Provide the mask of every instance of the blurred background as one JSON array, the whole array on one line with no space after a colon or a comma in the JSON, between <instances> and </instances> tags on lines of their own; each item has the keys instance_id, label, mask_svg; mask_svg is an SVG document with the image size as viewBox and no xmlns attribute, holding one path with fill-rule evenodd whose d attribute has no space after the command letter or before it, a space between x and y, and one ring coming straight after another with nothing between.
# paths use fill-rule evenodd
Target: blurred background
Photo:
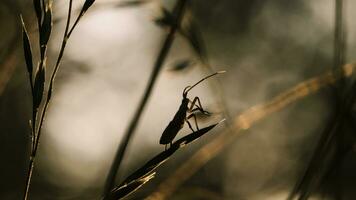
<instances>
[{"instance_id":1,"label":"blurred background","mask_svg":"<svg viewBox=\"0 0 356 200\"><path fill-rule=\"evenodd\" d=\"M105 180L119 142L140 100L167 30L155 22L162 16L161 6L169 10L175 5L175 0L154 0L139 4L124 4L119 0L97 0L94 5L80 22L69 41L56 82L52 99L46 120L30 189L30 199L50 200L100 199ZM335 32L335 0L304 0L294 1L272 0L223 0L217 1L191 0L185 12L194 23L206 59L214 71L223 70L228 72L213 78L220 82L219 95L211 86L211 80L203 83L190 92L189 97L199 96L204 107L215 114L212 118L198 120L201 126L218 122L223 118L222 109L217 100L217 95L224 99L229 116L235 117L250 107L264 102L302 81L320 74L332 68L334 64ZM284 109L269 116L247 131L182 185L170 199L209 199L274 200L285 199L301 179L326 127L335 114L332 88L328 88L290 105ZM37 42L37 29L32 1L18 0L1 0L0 5L0 124L0 199L21 199L24 187L29 153L29 120L31 116L31 94L22 48L20 13L24 18L32 43ZM172 48L161 72L118 174L118 183L124 178L164 148L158 142L162 132L180 105L183 88L208 74L201 57L182 35L177 34ZM322 179L322 183L312 193L311 199L355 199L356 163L355 131L351 128L345 129L339 135L346 133L352 136L345 137L351 147L341 155L336 153L337 170L330 179ZM157 185L189 158L195 151L218 135L225 127L221 125L189 147L179 151L157 171L157 177L131 195L130 199L141 199L151 193ZM59 51L67 13L68 1L53 1L54 27L50 42L48 64L50 70ZM349 63L355 60L356 27L354 23L356 2L350 0L344 1L345 43L345 62ZM75 1L75 16L84 1ZM176 67L183 62L194 63L181 69ZM185 127L178 137L190 132Z\"/></svg>"}]
</instances>

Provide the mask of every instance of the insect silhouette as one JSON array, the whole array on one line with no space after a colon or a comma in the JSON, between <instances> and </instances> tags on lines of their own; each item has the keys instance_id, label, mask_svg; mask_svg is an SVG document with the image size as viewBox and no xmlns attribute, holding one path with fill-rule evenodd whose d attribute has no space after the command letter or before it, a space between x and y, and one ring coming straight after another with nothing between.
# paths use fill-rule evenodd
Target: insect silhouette
<instances>
[{"instance_id":1,"label":"insect silhouette","mask_svg":"<svg viewBox=\"0 0 356 200\"><path fill-rule=\"evenodd\" d=\"M188 86L184 89L182 94L183 98L180 106L173 118L163 132L159 142L160 144L165 145L165 149L166 151L167 147L168 144L172 145L172 142L178 133L183 127L185 122L187 123L190 129L194 132L194 130L188 120L194 116L195 124L198 131L199 129L194 111L199 111L202 113L206 115L210 115L209 111L205 111L202 107L199 97L195 97L192 102L187 96L189 91L202 82L207 79L218 74L225 73L225 71L219 71L205 77L197 82L192 86ZM187 113L192 113L190 114L187 117ZM190 105L189 107L189 103L191 103ZM196 106L196 108L193 107Z\"/></svg>"}]
</instances>

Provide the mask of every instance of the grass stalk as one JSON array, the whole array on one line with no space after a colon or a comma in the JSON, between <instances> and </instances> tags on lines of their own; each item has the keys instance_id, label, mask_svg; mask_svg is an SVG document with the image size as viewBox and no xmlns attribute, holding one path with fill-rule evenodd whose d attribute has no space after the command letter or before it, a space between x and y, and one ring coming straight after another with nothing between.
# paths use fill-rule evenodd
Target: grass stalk
<instances>
[{"instance_id":1,"label":"grass stalk","mask_svg":"<svg viewBox=\"0 0 356 200\"><path fill-rule=\"evenodd\" d=\"M39 123L37 131L36 128L36 121L37 109L33 106L32 130L33 131L32 146L29 165L26 178L26 182L24 195L23 200L27 200L29 194L29 190L31 183L31 179L33 172L35 159L37 154L41 135L42 129L43 124L48 107L51 97L53 84L54 80L59 68L62 57L64 52L68 37L68 33L70 22L72 6L72 0L70 0L69 3L68 15L66 25L65 31L59 55L57 59L56 64L52 73L47 94L46 101L42 110L41 117ZM41 57L40 65L45 65L46 54L44 53ZM30 78L32 96L34 96L32 75Z\"/></svg>"},{"instance_id":2,"label":"grass stalk","mask_svg":"<svg viewBox=\"0 0 356 200\"><path fill-rule=\"evenodd\" d=\"M347 90L345 77L340 80L333 89L332 97L335 103L332 107L333 111L332 115L322 132L317 145L307 166L304 170L301 176L288 196L288 200L291 200L297 197L299 200L307 199L316 188L322 181L322 177L330 166L338 163L327 163L326 161L328 156L332 156L331 150L335 142L339 142L338 137L342 137L345 133L340 130L346 120L348 110L351 110L351 105L355 96L353 96L354 89ZM346 42L346 36L344 20L344 0L335 0L334 36L333 59L333 70L338 71L345 61L346 50L345 46Z\"/></svg>"},{"instance_id":3,"label":"grass stalk","mask_svg":"<svg viewBox=\"0 0 356 200\"><path fill-rule=\"evenodd\" d=\"M334 68L337 68L343 65L345 61L345 34L344 13L344 0L335 0L335 21L334 30L335 28L334 35L334 59L333 57L334 63Z\"/></svg>"},{"instance_id":4,"label":"grass stalk","mask_svg":"<svg viewBox=\"0 0 356 200\"><path fill-rule=\"evenodd\" d=\"M59 69L59 68L64 52L69 36L68 33L70 23L72 6L72 1L74 0L70 0L69 5L69 9L65 30L58 57L57 58L55 66L50 79L48 90L45 104L41 114L41 118L39 124L38 130L37 131L37 135L35 147L34 152L37 152L39 141L43 124L46 114L51 98L53 87L54 81Z\"/></svg>"},{"instance_id":5,"label":"grass stalk","mask_svg":"<svg viewBox=\"0 0 356 200\"><path fill-rule=\"evenodd\" d=\"M104 191L103 195L104 197L108 195L113 187L114 186L117 174L125 154L126 150L141 117L151 93L160 71L171 47L174 40L175 34L183 17L185 7L187 0L178 0L173 11L176 15L176 22L171 26L169 31L164 41L160 51L156 60L147 85L143 95L136 110L122 139L117 150L115 157L108 174L106 182L104 187Z\"/></svg>"}]
</instances>

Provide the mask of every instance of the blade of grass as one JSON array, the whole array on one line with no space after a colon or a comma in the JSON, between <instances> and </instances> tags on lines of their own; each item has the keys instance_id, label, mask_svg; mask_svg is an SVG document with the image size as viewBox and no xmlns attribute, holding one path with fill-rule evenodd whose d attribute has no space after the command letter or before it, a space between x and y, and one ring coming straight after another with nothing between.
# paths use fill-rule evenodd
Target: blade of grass
<instances>
[{"instance_id":1,"label":"blade of grass","mask_svg":"<svg viewBox=\"0 0 356 200\"><path fill-rule=\"evenodd\" d=\"M174 9L174 13L176 13L176 23L170 27L169 32L166 37L156 60L147 85L145 89L144 93L136 110L133 117L130 122L128 127L123 136L120 143L108 174L106 182L104 188L103 196L107 196L114 185L116 177L125 153L129 143L132 137L140 119L144 109L150 96L155 83L159 73L167 56L170 49L174 40L174 36L182 19L184 12L185 7L187 0L177 0L177 2Z\"/></svg>"},{"instance_id":2,"label":"blade of grass","mask_svg":"<svg viewBox=\"0 0 356 200\"><path fill-rule=\"evenodd\" d=\"M148 181L153 178L153 175L157 172L153 171L165 162L179 149L185 146L201 137L207 133L224 120L217 123L201 129L187 135L181 138L175 142L166 150L156 155L140 168L134 172L124 180L121 184L111 191L109 195L104 198L104 200L110 200L119 199L125 197L144 185ZM151 177L148 180L147 177Z\"/></svg>"},{"instance_id":3,"label":"blade of grass","mask_svg":"<svg viewBox=\"0 0 356 200\"><path fill-rule=\"evenodd\" d=\"M335 23L334 27L335 31L334 32L334 64L333 68L337 68L343 65L345 61L345 39L346 33L344 19L344 5L343 0L335 0Z\"/></svg>"}]
</instances>

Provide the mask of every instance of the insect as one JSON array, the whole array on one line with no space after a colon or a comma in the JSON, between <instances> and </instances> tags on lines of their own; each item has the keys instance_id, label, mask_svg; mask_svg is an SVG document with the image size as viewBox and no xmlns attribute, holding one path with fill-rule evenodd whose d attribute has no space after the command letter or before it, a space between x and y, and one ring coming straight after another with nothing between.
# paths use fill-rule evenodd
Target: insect
<instances>
[{"instance_id":1,"label":"insect","mask_svg":"<svg viewBox=\"0 0 356 200\"><path fill-rule=\"evenodd\" d=\"M159 142L160 144L165 145L165 149L166 151L167 147L168 144L172 145L172 142L178 133L183 127L185 122L187 123L190 129L194 132L194 130L188 120L193 117L194 117L196 127L199 131L199 129L194 111L199 111L202 113L206 115L210 115L209 111L205 111L202 107L199 97L195 97L192 102L187 96L189 91L202 82L207 79L218 74L225 73L225 71L219 71L205 77L197 82L192 86L188 86L184 88L183 93L182 92L183 98L181 104L178 110L163 132ZM187 113L192 113L190 114L187 117ZM188 106L189 104L190 102L190 106ZM196 108L193 107L196 106Z\"/></svg>"}]
</instances>

